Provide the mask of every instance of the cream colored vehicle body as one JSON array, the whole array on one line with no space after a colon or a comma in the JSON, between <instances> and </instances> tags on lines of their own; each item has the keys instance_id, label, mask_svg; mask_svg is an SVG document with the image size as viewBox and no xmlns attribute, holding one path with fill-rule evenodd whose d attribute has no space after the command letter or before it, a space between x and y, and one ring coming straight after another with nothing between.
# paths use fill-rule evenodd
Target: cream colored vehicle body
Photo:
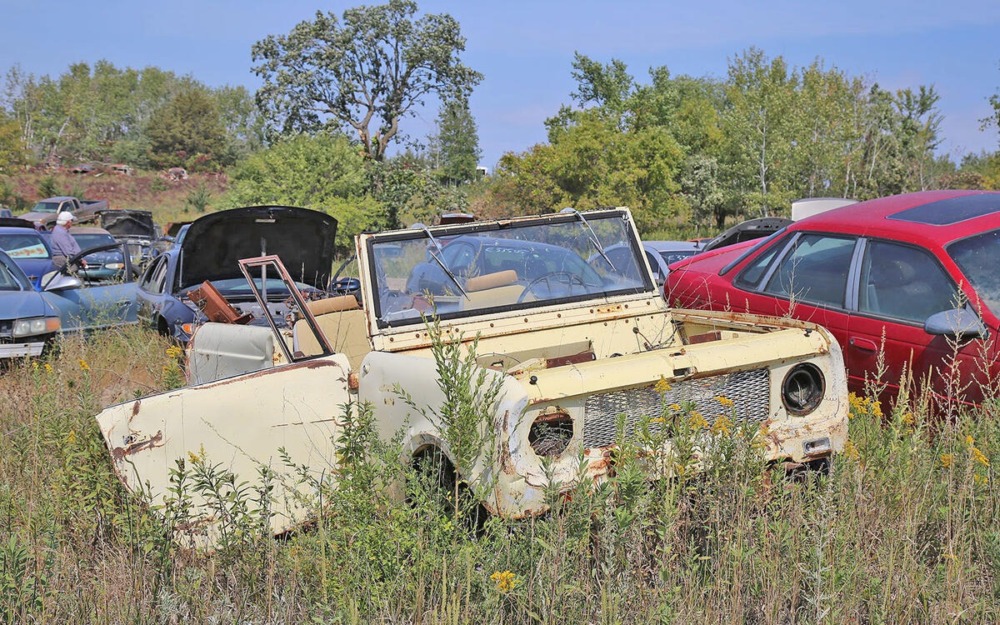
<instances>
[{"instance_id":1,"label":"cream colored vehicle body","mask_svg":"<svg viewBox=\"0 0 1000 625\"><path fill-rule=\"evenodd\" d=\"M242 480L253 480L262 464L282 474L281 452L320 475L334 470L333 442L344 403L370 402L381 434L387 439L401 432L405 459L435 448L450 457L452 452L434 412L443 402L427 319L435 316L443 338L476 346L477 364L502 386L490 423L496 448L484 451L460 479L491 486L482 504L493 513L518 518L546 511L543 494L551 479L568 491L580 478L580 460L585 460L585 479L603 481L612 471L618 421L631 436L645 418L658 416L665 405L679 404L711 418L722 412L736 421L759 424L761 445L768 460L798 464L827 459L842 449L847 437L847 389L841 350L825 329L803 322L746 315L668 309L654 282L628 210L618 209L363 235L357 239L362 308L352 295L301 305L300 320L282 332L253 327L205 324L190 346L191 386L106 409L98 418L119 475L132 490L148 489L156 502L166 496L176 459L198 453L235 471ZM275 495L273 530L290 529L308 514L279 488ZM624 243L634 251L632 260L610 262L602 249ZM257 258L246 271L279 262ZM719 397L733 402L721 411Z\"/></svg>"}]
</instances>

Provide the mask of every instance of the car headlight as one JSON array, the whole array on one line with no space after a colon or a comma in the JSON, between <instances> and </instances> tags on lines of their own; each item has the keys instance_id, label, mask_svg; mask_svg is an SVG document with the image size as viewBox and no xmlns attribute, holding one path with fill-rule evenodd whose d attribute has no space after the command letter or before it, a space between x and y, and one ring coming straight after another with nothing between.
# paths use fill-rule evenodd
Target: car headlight
<instances>
[{"instance_id":1,"label":"car headlight","mask_svg":"<svg viewBox=\"0 0 1000 625\"><path fill-rule=\"evenodd\" d=\"M538 416L532 424L528 436L529 444L537 455L541 457L556 457L562 454L568 446L573 436L573 423L572 418L566 411L555 409Z\"/></svg>"},{"instance_id":2,"label":"car headlight","mask_svg":"<svg viewBox=\"0 0 1000 625\"><path fill-rule=\"evenodd\" d=\"M819 368L811 363L800 363L793 367L785 377L782 383L781 392L783 403L788 412L797 416L807 415L817 408L824 397L825 389L825 379Z\"/></svg>"},{"instance_id":3,"label":"car headlight","mask_svg":"<svg viewBox=\"0 0 1000 625\"><path fill-rule=\"evenodd\" d=\"M19 319L14 321L13 328L13 337L20 337L51 333L59 330L61 326L59 318L55 317L39 317L35 318Z\"/></svg>"}]
</instances>

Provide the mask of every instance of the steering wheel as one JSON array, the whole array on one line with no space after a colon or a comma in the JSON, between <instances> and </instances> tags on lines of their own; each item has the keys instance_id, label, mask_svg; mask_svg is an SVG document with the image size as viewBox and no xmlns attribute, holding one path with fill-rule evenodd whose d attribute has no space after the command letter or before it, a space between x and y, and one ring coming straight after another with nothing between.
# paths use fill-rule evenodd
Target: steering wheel
<instances>
[{"instance_id":1,"label":"steering wheel","mask_svg":"<svg viewBox=\"0 0 1000 625\"><path fill-rule=\"evenodd\" d=\"M540 295L534 292L535 288L543 283L546 285L547 294L550 298L553 292L552 283L564 285L568 296L573 294L574 283L582 287L586 293L587 285L579 275L563 271L557 271L544 274L530 281L517 299L517 303L522 303L530 292L537 299L541 299Z\"/></svg>"}]
</instances>

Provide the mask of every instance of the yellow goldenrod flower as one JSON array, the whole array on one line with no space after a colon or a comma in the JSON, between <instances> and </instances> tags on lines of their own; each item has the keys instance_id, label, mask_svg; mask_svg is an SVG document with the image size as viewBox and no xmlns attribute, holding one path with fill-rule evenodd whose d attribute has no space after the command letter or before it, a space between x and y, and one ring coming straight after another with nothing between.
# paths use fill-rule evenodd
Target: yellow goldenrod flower
<instances>
[{"instance_id":1,"label":"yellow goldenrod flower","mask_svg":"<svg viewBox=\"0 0 1000 625\"><path fill-rule=\"evenodd\" d=\"M975 440L973 436L969 435L968 434L965 438L965 442L967 446L971 447L975 445Z\"/></svg>"},{"instance_id":2,"label":"yellow goldenrod flower","mask_svg":"<svg viewBox=\"0 0 1000 625\"><path fill-rule=\"evenodd\" d=\"M661 416L650 419L650 423L661 424L666 423L666 419L662 416Z\"/></svg>"},{"instance_id":3,"label":"yellow goldenrod flower","mask_svg":"<svg viewBox=\"0 0 1000 625\"><path fill-rule=\"evenodd\" d=\"M44 367L46 373L52 373L53 369L50 363L46 363L45 362Z\"/></svg>"},{"instance_id":4,"label":"yellow goldenrod flower","mask_svg":"<svg viewBox=\"0 0 1000 625\"><path fill-rule=\"evenodd\" d=\"M166 355L171 358L177 358L183 354L183 350L178 346L171 346L166 349Z\"/></svg>"},{"instance_id":5,"label":"yellow goldenrod flower","mask_svg":"<svg viewBox=\"0 0 1000 625\"><path fill-rule=\"evenodd\" d=\"M990 465L989 459L983 454L983 452L976 447L972 446L969 450L972 457L973 461L985 467L989 467Z\"/></svg>"},{"instance_id":6,"label":"yellow goldenrod flower","mask_svg":"<svg viewBox=\"0 0 1000 625\"><path fill-rule=\"evenodd\" d=\"M718 396L714 399L721 405L725 407L731 407L735 405L735 402L731 399L725 396Z\"/></svg>"},{"instance_id":7,"label":"yellow goldenrod flower","mask_svg":"<svg viewBox=\"0 0 1000 625\"><path fill-rule=\"evenodd\" d=\"M70 430L68 434L67 435L66 440L67 444L71 445L75 443L77 439L76 435L75 430Z\"/></svg>"},{"instance_id":8,"label":"yellow goldenrod flower","mask_svg":"<svg viewBox=\"0 0 1000 625\"><path fill-rule=\"evenodd\" d=\"M654 385L654 389L658 394L663 395L671 390L671 386L664 376L661 375L659 381Z\"/></svg>"},{"instance_id":9,"label":"yellow goldenrod flower","mask_svg":"<svg viewBox=\"0 0 1000 625\"><path fill-rule=\"evenodd\" d=\"M681 410L681 405L677 403L673 403L668 406L668 409L675 412Z\"/></svg>"},{"instance_id":10,"label":"yellow goldenrod flower","mask_svg":"<svg viewBox=\"0 0 1000 625\"><path fill-rule=\"evenodd\" d=\"M691 410L689 417L689 424L692 429L702 429L707 428L709 424L702 414L695 410Z\"/></svg>"},{"instance_id":11,"label":"yellow goldenrod flower","mask_svg":"<svg viewBox=\"0 0 1000 625\"><path fill-rule=\"evenodd\" d=\"M508 570L503 571L496 571L489 577L496 585L497 590L504 594L511 592L516 586L518 581L516 575L512 572Z\"/></svg>"},{"instance_id":12,"label":"yellow goldenrod flower","mask_svg":"<svg viewBox=\"0 0 1000 625\"><path fill-rule=\"evenodd\" d=\"M727 436L731 433L732 421L727 417L723 415L719 415L713 424L711 430L713 434Z\"/></svg>"},{"instance_id":13,"label":"yellow goldenrod flower","mask_svg":"<svg viewBox=\"0 0 1000 625\"><path fill-rule=\"evenodd\" d=\"M198 453L189 451L188 457L191 463L194 464L204 461L206 454L204 447L202 446Z\"/></svg>"},{"instance_id":14,"label":"yellow goldenrod flower","mask_svg":"<svg viewBox=\"0 0 1000 625\"><path fill-rule=\"evenodd\" d=\"M851 440L848 440L845 444L843 452L845 456L852 460L856 461L860 458L860 454L858 450Z\"/></svg>"},{"instance_id":15,"label":"yellow goldenrod flower","mask_svg":"<svg viewBox=\"0 0 1000 625\"><path fill-rule=\"evenodd\" d=\"M913 413L909 411L902 413L900 418L902 423L908 426L912 426L915 422L915 419Z\"/></svg>"},{"instance_id":16,"label":"yellow goldenrod flower","mask_svg":"<svg viewBox=\"0 0 1000 625\"><path fill-rule=\"evenodd\" d=\"M940 463L942 467L946 469L951 467L954 462L954 455L949 453L950 454L942 454L940 458Z\"/></svg>"},{"instance_id":17,"label":"yellow goldenrod flower","mask_svg":"<svg viewBox=\"0 0 1000 625\"><path fill-rule=\"evenodd\" d=\"M975 483L982 485L986 484L988 481L986 477L986 476L977 473L973 477Z\"/></svg>"},{"instance_id":18,"label":"yellow goldenrod flower","mask_svg":"<svg viewBox=\"0 0 1000 625\"><path fill-rule=\"evenodd\" d=\"M81 370L85 371L89 371L91 369L90 368L87 362L83 359L79 359L79 366Z\"/></svg>"}]
</instances>

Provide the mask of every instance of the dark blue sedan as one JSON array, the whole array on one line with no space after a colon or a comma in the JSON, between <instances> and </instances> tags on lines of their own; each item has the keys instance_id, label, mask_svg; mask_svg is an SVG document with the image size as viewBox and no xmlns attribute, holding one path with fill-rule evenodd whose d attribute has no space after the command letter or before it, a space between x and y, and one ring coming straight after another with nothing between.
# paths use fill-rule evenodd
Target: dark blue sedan
<instances>
[{"instance_id":1,"label":"dark blue sedan","mask_svg":"<svg viewBox=\"0 0 1000 625\"><path fill-rule=\"evenodd\" d=\"M140 322L183 344L187 343L195 327L209 319L200 307L200 290L208 283L242 319L251 319L249 323L268 324L267 315L281 326L289 312L286 302L290 295L279 276L257 277L257 286L267 294L267 312L261 309L238 265L240 259L268 255L279 256L306 297L319 297L328 289L331 276L337 220L317 210L283 206L257 206L232 209L206 215L192 222L172 247L153 259L138 280L138 315Z\"/></svg>"}]
</instances>

